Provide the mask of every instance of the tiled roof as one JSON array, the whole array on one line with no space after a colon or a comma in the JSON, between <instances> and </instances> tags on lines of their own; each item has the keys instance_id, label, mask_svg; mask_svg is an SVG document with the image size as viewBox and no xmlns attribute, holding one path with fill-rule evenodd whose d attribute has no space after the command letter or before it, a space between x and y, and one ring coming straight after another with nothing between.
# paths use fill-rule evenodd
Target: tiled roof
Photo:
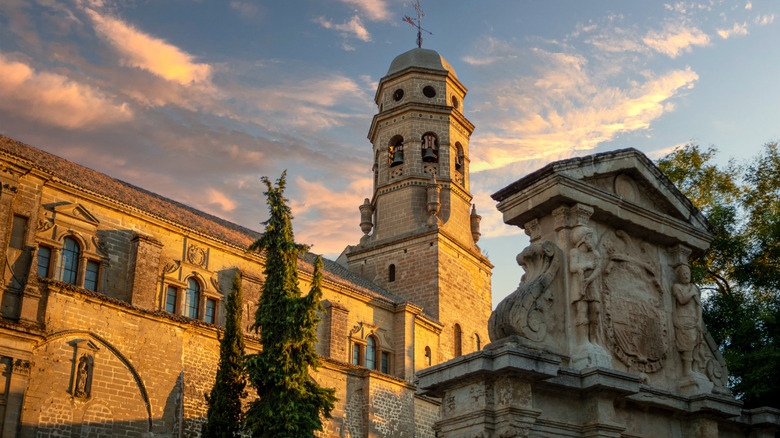
<instances>
[{"instance_id":1,"label":"tiled roof","mask_svg":"<svg viewBox=\"0 0 780 438\"><path fill-rule=\"evenodd\" d=\"M183 204L59 157L2 135L0 135L0 153L7 154L27 162L30 166L49 174L59 180L108 199L122 203L167 221L196 231L242 248L246 248L260 237L260 233L198 210ZM399 303L405 301L364 278L350 272L333 261L323 259L326 279L393 303ZM313 255L307 255L298 263L301 269L312 272Z\"/></svg>"}]
</instances>

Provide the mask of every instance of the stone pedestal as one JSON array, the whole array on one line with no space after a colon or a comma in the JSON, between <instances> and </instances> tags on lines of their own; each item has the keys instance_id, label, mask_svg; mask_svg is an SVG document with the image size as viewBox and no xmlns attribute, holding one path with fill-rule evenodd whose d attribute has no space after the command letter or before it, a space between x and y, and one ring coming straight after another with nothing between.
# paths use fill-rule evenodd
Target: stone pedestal
<instances>
[{"instance_id":1,"label":"stone pedestal","mask_svg":"<svg viewBox=\"0 0 780 438\"><path fill-rule=\"evenodd\" d=\"M713 394L683 395L643 384L641 376L600 367L575 369L561 365L561 358L551 354L536 352L507 343L493 350L490 345L485 350L455 359L417 373L419 387L424 395L442 398L440 420L434 426L439 438L462 437L497 438L512 437L694 437L741 437L764 436L770 431L780 431L780 411L765 408L759 412L741 411L741 404L730 396Z\"/></svg>"}]
</instances>

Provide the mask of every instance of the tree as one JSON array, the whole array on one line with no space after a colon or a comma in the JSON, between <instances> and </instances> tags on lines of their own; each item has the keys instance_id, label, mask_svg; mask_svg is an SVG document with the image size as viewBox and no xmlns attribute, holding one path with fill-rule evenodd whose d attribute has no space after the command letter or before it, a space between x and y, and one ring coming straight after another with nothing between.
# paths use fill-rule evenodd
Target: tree
<instances>
[{"instance_id":1,"label":"tree","mask_svg":"<svg viewBox=\"0 0 780 438\"><path fill-rule=\"evenodd\" d=\"M238 436L240 430L242 411L242 405L241 398L246 396L245 387L246 383L243 373L244 350L245 346L241 324L243 305L240 274L236 273L232 285L232 289L227 301L225 315L226 321L225 330L220 339L220 356L215 383L210 393L205 395L208 405L207 420L202 429L201 436L206 437L233 437Z\"/></svg>"},{"instance_id":2,"label":"tree","mask_svg":"<svg viewBox=\"0 0 780 438\"><path fill-rule=\"evenodd\" d=\"M693 279L706 293L703 305L703 317L710 333L720 345L731 376L730 385L733 392L749 408L768 405L780 408L780 377L776 371L780 366L780 249L780 152L776 143L765 144L763 152L745 165L739 165L732 161L722 168L712 163L718 151L712 147L703 152L695 143L679 148L659 161L658 166L707 217L716 235L707 254L691 260Z\"/></svg>"},{"instance_id":3,"label":"tree","mask_svg":"<svg viewBox=\"0 0 780 438\"><path fill-rule=\"evenodd\" d=\"M321 416L329 417L336 401L334 389L321 388L308 374L320 365L320 360L314 349L316 338L315 329L319 319L317 312L321 310L322 260L317 256L310 292L304 297L298 287L297 262L299 255L308 251L308 247L294 242L290 210L283 195L286 181L284 172L274 187L268 178L263 177L270 214L264 234L248 249L264 252L266 261L264 272L266 278L252 328L260 333L262 348L260 353L248 357L246 364L249 380L259 397L251 403L245 418L245 425L254 437L297 438L314 438L314 430L322 430Z\"/></svg>"}]
</instances>

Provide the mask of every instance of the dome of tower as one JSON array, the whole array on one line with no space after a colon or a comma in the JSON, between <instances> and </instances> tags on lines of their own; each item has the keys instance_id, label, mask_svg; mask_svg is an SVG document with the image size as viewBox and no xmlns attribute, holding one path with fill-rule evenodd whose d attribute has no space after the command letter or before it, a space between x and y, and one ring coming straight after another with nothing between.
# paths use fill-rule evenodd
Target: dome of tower
<instances>
[{"instance_id":1,"label":"dome of tower","mask_svg":"<svg viewBox=\"0 0 780 438\"><path fill-rule=\"evenodd\" d=\"M386 76L388 76L412 67L448 72L457 77L454 70L450 64L434 50L419 48L415 48L396 57L392 62Z\"/></svg>"}]
</instances>

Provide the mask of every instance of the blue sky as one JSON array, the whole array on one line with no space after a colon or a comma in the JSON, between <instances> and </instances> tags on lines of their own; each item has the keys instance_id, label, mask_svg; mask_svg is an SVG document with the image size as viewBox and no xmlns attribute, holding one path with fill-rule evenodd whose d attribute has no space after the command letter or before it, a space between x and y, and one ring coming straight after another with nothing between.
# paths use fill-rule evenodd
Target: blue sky
<instances>
[{"instance_id":1,"label":"blue sky","mask_svg":"<svg viewBox=\"0 0 780 438\"><path fill-rule=\"evenodd\" d=\"M373 101L376 85L394 57L414 47L416 30L400 19L415 12L409 0L329 0L282 2L158 0L1 0L0 5L0 133L254 229L266 216L259 176L275 177L287 168L297 239L333 258L360 238L358 206L371 192L371 147L366 137L375 108ZM772 1L631 2L621 1L490 1L424 0L423 26L434 34L424 36L424 47L436 50L452 65L468 90L463 113L478 127L471 139L472 192L483 221L481 246L495 264L493 290L495 303L515 288L522 273L513 258L528 242L521 229L505 226L488 195L553 160L634 146L655 159L689 141L718 146L721 160L747 158L778 137L780 40L780 3Z\"/></svg>"}]
</instances>

